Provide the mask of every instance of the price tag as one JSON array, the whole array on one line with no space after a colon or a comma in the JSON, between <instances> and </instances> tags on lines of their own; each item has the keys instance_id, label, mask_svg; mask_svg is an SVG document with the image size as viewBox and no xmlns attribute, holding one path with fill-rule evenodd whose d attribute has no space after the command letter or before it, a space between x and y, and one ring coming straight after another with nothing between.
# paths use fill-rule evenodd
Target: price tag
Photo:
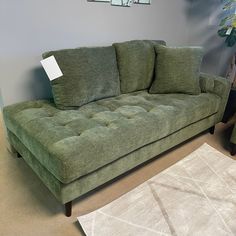
<instances>
[{"instance_id":1,"label":"price tag","mask_svg":"<svg viewBox=\"0 0 236 236\"><path fill-rule=\"evenodd\" d=\"M227 29L229 30L226 31L226 35L230 35L232 31L233 28L231 27Z\"/></svg>"},{"instance_id":2,"label":"price tag","mask_svg":"<svg viewBox=\"0 0 236 236\"><path fill-rule=\"evenodd\" d=\"M60 77L64 75L63 74L54 56L51 56L45 59L40 61L50 81L51 81Z\"/></svg>"}]
</instances>

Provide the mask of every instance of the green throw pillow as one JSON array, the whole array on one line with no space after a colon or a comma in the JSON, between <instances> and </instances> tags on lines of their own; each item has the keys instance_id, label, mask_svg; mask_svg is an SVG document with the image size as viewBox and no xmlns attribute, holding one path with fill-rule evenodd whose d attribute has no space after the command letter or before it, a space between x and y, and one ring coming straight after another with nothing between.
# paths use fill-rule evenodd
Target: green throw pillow
<instances>
[{"instance_id":1,"label":"green throw pillow","mask_svg":"<svg viewBox=\"0 0 236 236\"><path fill-rule=\"evenodd\" d=\"M165 42L160 40L135 40L119 43L114 43L113 45L116 49L117 59L120 76L121 86L121 93L128 93L136 91L150 88L154 73L155 61L155 54L154 45L162 44L165 45Z\"/></svg>"},{"instance_id":2,"label":"green throw pillow","mask_svg":"<svg viewBox=\"0 0 236 236\"><path fill-rule=\"evenodd\" d=\"M63 74L63 76L52 81L51 82L54 101L57 107L61 109L72 109L83 105L93 101L109 97L120 95L120 84L116 58L115 48L111 46L107 47L81 48L60 50L47 52L43 54L43 59L53 55L54 56Z\"/></svg>"},{"instance_id":3,"label":"green throw pillow","mask_svg":"<svg viewBox=\"0 0 236 236\"><path fill-rule=\"evenodd\" d=\"M191 94L195 95L201 92L199 83L200 67L203 55L203 49L200 47L168 47L157 45L155 48L157 56L155 78L149 91L151 93L180 93Z\"/></svg>"}]
</instances>

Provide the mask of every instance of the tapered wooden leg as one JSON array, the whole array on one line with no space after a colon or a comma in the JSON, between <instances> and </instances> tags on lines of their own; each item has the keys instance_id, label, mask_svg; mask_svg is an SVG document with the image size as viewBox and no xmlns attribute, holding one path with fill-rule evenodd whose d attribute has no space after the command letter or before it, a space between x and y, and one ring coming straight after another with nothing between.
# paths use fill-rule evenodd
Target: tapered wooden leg
<instances>
[{"instance_id":1,"label":"tapered wooden leg","mask_svg":"<svg viewBox=\"0 0 236 236\"><path fill-rule=\"evenodd\" d=\"M70 217L72 213L72 201L65 203L65 215L68 217Z\"/></svg>"},{"instance_id":2,"label":"tapered wooden leg","mask_svg":"<svg viewBox=\"0 0 236 236\"><path fill-rule=\"evenodd\" d=\"M231 143L231 151L230 153L233 157L236 153L236 144Z\"/></svg>"},{"instance_id":3,"label":"tapered wooden leg","mask_svg":"<svg viewBox=\"0 0 236 236\"><path fill-rule=\"evenodd\" d=\"M210 134L214 134L215 128L215 126L212 126L209 130Z\"/></svg>"}]
</instances>

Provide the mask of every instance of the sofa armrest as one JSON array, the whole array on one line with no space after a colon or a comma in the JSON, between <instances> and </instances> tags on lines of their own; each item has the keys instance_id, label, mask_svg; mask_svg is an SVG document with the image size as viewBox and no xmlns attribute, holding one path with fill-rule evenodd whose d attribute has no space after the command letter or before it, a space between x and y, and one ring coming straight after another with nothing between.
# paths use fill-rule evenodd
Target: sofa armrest
<instances>
[{"instance_id":1,"label":"sofa armrest","mask_svg":"<svg viewBox=\"0 0 236 236\"><path fill-rule=\"evenodd\" d=\"M200 83L201 91L207 93L213 93L217 95L221 98L221 103L219 109L217 118L216 122L220 122L222 119L225 109L227 103L230 90L231 86L230 87L230 82L225 78L218 76L208 74L204 73L201 73L200 76Z\"/></svg>"}]
</instances>

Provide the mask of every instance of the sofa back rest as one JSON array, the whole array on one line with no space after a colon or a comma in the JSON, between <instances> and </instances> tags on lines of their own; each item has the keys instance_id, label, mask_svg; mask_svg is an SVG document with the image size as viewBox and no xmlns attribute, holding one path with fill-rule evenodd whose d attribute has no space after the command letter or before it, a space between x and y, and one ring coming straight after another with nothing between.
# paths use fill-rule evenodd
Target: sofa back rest
<instances>
[{"instance_id":1,"label":"sofa back rest","mask_svg":"<svg viewBox=\"0 0 236 236\"><path fill-rule=\"evenodd\" d=\"M165 41L157 40L135 40L119 43L114 43L113 46L115 47L116 51L117 60L119 71L121 87L121 93L128 93L140 90L144 90L149 88L153 79L154 73L155 64L155 60L156 56L154 46L157 44L166 45Z\"/></svg>"},{"instance_id":2,"label":"sofa back rest","mask_svg":"<svg viewBox=\"0 0 236 236\"><path fill-rule=\"evenodd\" d=\"M68 49L47 52L43 54L43 59L53 55L55 58L63 74L63 76L52 81L51 82L54 101L57 107L61 109L72 109L77 108L87 103L104 98L120 95L120 85L118 67L117 69L116 53L114 47L111 46L107 47L82 48Z\"/></svg>"}]
</instances>

